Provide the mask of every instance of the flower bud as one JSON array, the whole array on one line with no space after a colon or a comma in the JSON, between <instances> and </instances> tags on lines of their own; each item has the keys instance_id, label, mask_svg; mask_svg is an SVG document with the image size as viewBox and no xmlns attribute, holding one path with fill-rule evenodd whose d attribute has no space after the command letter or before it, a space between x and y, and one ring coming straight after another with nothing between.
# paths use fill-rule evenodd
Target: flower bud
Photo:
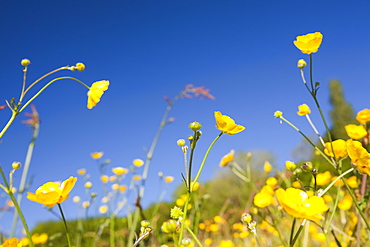
<instances>
[{"instance_id":1,"label":"flower bud","mask_svg":"<svg viewBox=\"0 0 370 247\"><path fill-rule=\"evenodd\" d=\"M82 63L77 63L76 65L76 69L79 71L84 71L85 69L85 65Z\"/></svg>"},{"instance_id":2,"label":"flower bud","mask_svg":"<svg viewBox=\"0 0 370 247\"><path fill-rule=\"evenodd\" d=\"M294 176L298 176L302 173L302 169L300 168L298 168L294 170L293 173Z\"/></svg>"},{"instance_id":3,"label":"flower bud","mask_svg":"<svg viewBox=\"0 0 370 247\"><path fill-rule=\"evenodd\" d=\"M318 174L318 170L315 168L314 167L311 171L311 172L313 175L317 175Z\"/></svg>"},{"instance_id":4,"label":"flower bud","mask_svg":"<svg viewBox=\"0 0 370 247\"><path fill-rule=\"evenodd\" d=\"M251 223L252 219L252 216L250 214L244 213L241 218L241 220L243 223L247 223L247 224Z\"/></svg>"},{"instance_id":5,"label":"flower bud","mask_svg":"<svg viewBox=\"0 0 370 247\"><path fill-rule=\"evenodd\" d=\"M292 171L296 168L296 164L295 166L294 162L290 161L286 161L285 164L287 170Z\"/></svg>"},{"instance_id":6,"label":"flower bud","mask_svg":"<svg viewBox=\"0 0 370 247\"><path fill-rule=\"evenodd\" d=\"M187 246L191 244L191 239L189 238L184 238L182 241L182 245Z\"/></svg>"},{"instance_id":7,"label":"flower bud","mask_svg":"<svg viewBox=\"0 0 370 247\"><path fill-rule=\"evenodd\" d=\"M307 172L311 172L313 168L313 166L311 162L307 162L303 164L302 165L301 167L303 171Z\"/></svg>"},{"instance_id":8,"label":"flower bud","mask_svg":"<svg viewBox=\"0 0 370 247\"><path fill-rule=\"evenodd\" d=\"M189 128L194 131L199 131L197 130L201 129L202 125L198 122L195 121L189 124Z\"/></svg>"},{"instance_id":9,"label":"flower bud","mask_svg":"<svg viewBox=\"0 0 370 247\"><path fill-rule=\"evenodd\" d=\"M305 60L304 59L300 59L300 61L299 59L297 64L298 68L303 69L307 64Z\"/></svg>"},{"instance_id":10,"label":"flower bud","mask_svg":"<svg viewBox=\"0 0 370 247\"><path fill-rule=\"evenodd\" d=\"M183 147L186 143L187 142L183 139L179 139L177 142L177 144L178 146Z\"/></svg>"},{"instance_id":11,"label":"flower bud","mask_svg":"<svg viewBox=\"0 0 370 247\"><path fill-rule=\"evenodd\" d=\"M22 59L21 61L21 65L26 66L28 66L30 64L30 60L28 59Z\"/></svg>"},{"instance_id":12,"label":"flower bud","mask_svg":"<svg viewBox=\"0 0 370 247\"><path fill-rule=\"evenodd\" d=\"M150 224L151 223L147 220L142 220L141 222L141 226L147 228Z\"/></svg>"},{"instance_id":13,"label":"flower bud","mask_svg":"<svg viewBox=\"0 0 370 247\"><path fill-rule=\"evenodd\" d=\"M275 118L281 118L283 114L281 111L276 111L274 114Z\"/></svg>"},{"instance_id":14,"label":"flower bud","mask_svg":"<svg viewBox=\"0 0 370 247\"><path fill-rule=\"evenodd\" d=\"M12 164L12 168L15 169L19 169L21 167L21 163L19 162L13 162Z\"/></svg>"},{"instance_id":15,"label":"flower bud","mask_svg":"<svg viewBox=\"0 0 370 247\"><path fill-rule=\"evenodd\" d=\"M97 193L93 192L92 194L91 192L91 197L93 198L97 197Z\"/></svg>"},{"instance_id":16,"label":"flower bud","mask_svg":"<svg viewBox=\"0 0 370 247\"><path fill-rule=\"evenodd\" d=\"M87 181L84 185L85 188L90 189L92 187L92 183L88 181L88 183Z\"/></svg>"}]
</instances>

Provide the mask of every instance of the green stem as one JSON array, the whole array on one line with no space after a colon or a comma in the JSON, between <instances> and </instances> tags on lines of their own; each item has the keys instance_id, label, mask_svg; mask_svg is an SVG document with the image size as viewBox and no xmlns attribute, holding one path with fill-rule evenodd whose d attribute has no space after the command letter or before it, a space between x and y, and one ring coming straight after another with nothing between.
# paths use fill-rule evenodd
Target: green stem
<instances>
[{"instance_id":1,"label":"green stem","mask_svg":"<svg viewBox=\"0 0 370 247\"><path fill-rule=\"evenodd\" d=\"M25 188L28 172L30 165L33 152L35 144L39 131L39 126L40 126L37 122L34 126L34 128L32 138L29 144L27 152L23 170L21 180L17 197L17 201L20 207L21 204ZM18 215L17 211L15 211L13 217L13 221L10 235L11 239L14 236L17 223L18 219Z\"/></svg>"},{"instance_id":2,"label":"green stem","mask_svg":"<svg viewBox=\"0 0 370 247\"><path fill-rule=\"evenodd\" d=\"M179 247L181 246L181 242L183 237L184 229L184 225L187 223L185 223L187 215L188 207L188 205L190 200L191 192L192 192L191 190L189 191L188 192L184 207L184 212L182 217L180 231L179 235L178 244L177 246Z\"/></svg>"},{"instance_id":3,"label":"green stem","mask_svg":"<svg viewBox=\"0 0 370 247\"><path fill-rule=\"evenodd\" d=\"M197 133L195 130L194 133L193 138L190 145L190 150L189 165L187 175L188 173L187 182L186 180L188 189L190 192L191 184L192 166L193 160L194 152L196 145L197 139Z\"/></svg>"},{"instance_id":4,"label":"green stem","mask_svg":"<svg viewBox=\"0 0 370 247\"><path fill-rule=\"evenodd\" d=\"M293 247L299 236L303 229L305 224L307 221L308 220L304 219L298 230L293 239L291 243L290 241L290 247Z\"/></svg>"},{"instance_id":5,"label":"green stem","mask_svg":"<svg viewBox=\"0 0 370 247\"><path fill-rule=\"evenodd\" d=\"M69 233L66 220L64 216L64 214L61 206L60 203L57 203L59 209L61 214L65 229L67 239L68 245L69 247L73 247L72 246Z\"/></svg>"},{"instance_id":6,"label":"green stem","mask_svg":"<svg viewBox=\"0 0 370 247\"><path fill-rule=\"evenodd\" d=\"M341 189L341 188L339 185L337 188L337 193L333 208L332 208L331 212L332 210L331 217L330 215L329 219L326 224L327 224L327 226L324 230L324 233L327 233L329 229L329 228L331 225L331 223L335 215L336 210L338 206L339 200Z\"/></svg>"},{"instance_id":7,"label":"green stem","mask_svg":"<svg viewBox=\"0 0 370 247\"><path fill-rule=\"evenodd\" d=\"M186 229L190 234L198 245L198 246L203 247L203 246L197 237L189 227L185 224Z\"/></svg>"},{"instance_id":8,"label":"green stem","mask_svg":"<svg viewBox=\"0 0 370 247\"><path fill-rule=\"evenodd\" d=\"M39 90L33 97L28 100L18 112L18 114L22 112L31 102L35 99L49 86L54 82L60 80L65 79L69 79L74 80L78 82L84 86L88 89L90 89L90 87L89 87L81 81L75 78L71 77L60 77L52 80Z\"/></svg>"},{"instance_id":9,"label":"green stem","mask_svg":"<svg viewBox=\"0 0 370 247\"><path fill-rule=\"evenodd\" d=\"M370 226L367 220L367 219L361 209L358 203L357 199L354 194L352 190L349 186L345 178L342 177L342 181L343 181L347 189L347 190L351 196L353 201L355 205L357 210L361 216L362 219L365 223L368 231L370 232Z\"/></svg>"},{"instance_id":10,"label":"green stem","mask_svg":"<svg viewBox=\"0 0 370 247\"><path fill-rule=\"evenodd\" d=\"M0 138L2 138L5 133L13 122L18 114L18 113L13 110L12 109L12 114L11 118L10 118L5 126L0 133Z\"/></svg>"},{"instance_id":11,"label":"green stem","mask_svg":"<svg viewBox=\"0 0 370 247\"><path fill-rule=\"evenodd\" d=\"M4 182L5 186L7 190L7 193L11 199L18 213L23 225L25 231L28 239L29 241L30 247L34 247L34 246L30 232L30 231L27 224L23 214L20 207L17 202L16 198L15 198L7 181L3 170L1 166L0 167L0 173Z\"/></svg>"},{"instance_id":12,"label":"green stem","mask_svg":"<svg viewBox=\"0 0 370 247\"><path fill-rule=\"evenodd\" d=\"M296 218L294 218L291 229L290 237L289 244L291 244L293 240L294 232L294 230L296 222Z\"/></svg>"},{"instance_id":13,"label":"green stem","mask_svg":"<svg viewBox=\"0 0 370 247\"><path fill-rule=\"evenodd\" d=\"M115 222L114 219L114 214L112 214L110 218L110 246L114 246L113 247L115 246L115 233L114 229L115 225L114 227Z\"/></svg>"},{"instance_id":14,"label":"green stem","mask_svg":"<svg viewBox=\"0 0 370 247\"><path fill-rule=\"evenodd\" d=\"M194 180L193 179L193 183L191 187L191 192L195 184L198 180L199 178L206 161L208 157L210 151L219 138L222 136L223 132L221 132L213 141L208 148L203 159L197 174Z\"/></svg>"},{"instance_id":15,"label":"green stem","mask_svg":"<svg viewBox=\"0 0 370 247\"><path fill-rule=\"evenodd\" d=\"M292 127L297 131L310 143L312 147L322 155L328 162L334 166L333 162L313 143L312 142L303 132L290 122L282 116L280 117L279 118L284 121Z\"/></svg>"},{"instance_id":16,"label":"green stem","mask_svg":"<svg viewBox=\"0 0 370 247\"><path fill-rule=\"evenodd\" d=\"M21 97L22 100L24 96L35 84L36 84L43 79L52 74L58 71L64 70L65 69L69 69L69 66L66 66L59 68L52 71L44 75L32 83L23 93Z\"/></svg>"}]
</instances>

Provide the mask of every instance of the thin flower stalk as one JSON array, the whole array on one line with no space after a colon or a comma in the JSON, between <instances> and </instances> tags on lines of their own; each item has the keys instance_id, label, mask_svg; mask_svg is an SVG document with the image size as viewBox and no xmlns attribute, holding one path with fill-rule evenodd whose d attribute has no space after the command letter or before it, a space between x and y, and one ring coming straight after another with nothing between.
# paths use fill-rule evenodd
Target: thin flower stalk
<instances>
[{"instance_id":1,"label":"thin flower stalk","mask_svg":"<svg viewBox=\"0 0 370 247\"><path fill-rule=\"evenodd\" d=\"M0 173L5 185L6 191L14 205L18 213L23 225L27 237L29 241L30 247L34 247L34 245L31 234L22 211L15 197L14 196L5 176L4 172L1 166L0 167Z\"/></svg>"},{"instance_id":2,"label":"thin flower stalk","mask_svg":"<svg viewBox=\"0 0 370 247\"><path fill-rule=\"evenodd\" d=\"M366 229L369 233L370 231L370 225L367 219L359 205L357 199L352 190L349 186L345 178L341 177L343 178L341 178L345 185L347 190L352 198L354 204L363 221L364 221L366 225Z\"/></svg>"},{"instance_id":3,"label":"thin flower stalk","mask_svg":"<svg viewBox=\"0 0 370 247\"><path fill-rule=\"evenodd\" d=\"M62 208L60 204L61 203L57 203L58 207L60 211L60 215L61 214L64 225L65 230L68 244L69 247L73 247L72 246L69 233L67 223L65 218L64 215Z\"/></svg>"},{"instance_id":4,"label":"thin flower stalk","mask_svg":"<svg viewBox=\"0 0 370 247\"><path fill-rule=\"evenodd\" d=\"M308 114L306 115L305 115L307 119L307 120L318 137L323 146L325 147L325 143L323 139L320 134L311 120L311 119Z\"/></svg>"},{"instance_id":5,"label":"thin flower stalk","mask_svg":"<svg viewBox=\"0 0 370 247\"><path fill-rule=\"evenodd\" d=\"M311 145L314 149L320 153L330 164L334 165L332 161L316 146L304 133L289 121L282 116L279 116L279 118L288 124L301 134Z\"/></svg>"},{"instance_id":6,"label":"thin flower stalk","mask_svg":"<svg viewBox=\"0 0 370 247\"><path fill-rule=\"evenodd\" d=\"M36 140L38 136L40 124L36 121L33 125L33 132L31 140L29 144L27 152L23 170L20 184L19 189L17 196L17 200L19 207L21 204L22 200L25 189L26 183L27 178L30 165ZM18 211L15 211L13 216L12 229L11 227L10 239L14 236L17 223L18 219Z\"/></svg>"},{"instance_id":7,"label":"thin flower stalk","mask_svg":"<svg viewBox=\"0 0 370 247\"><path fill-rule=\"evenodd\" d=\"M5 133L14 121L17 116L35 99L49 86L54 82L60 80L65 79L69 79L74 80L78 82L84 86L89 89L89 87L85 84L79 80L75 78L71 77L60 77L52 80L43 87L32 97L19 109L18 110L18 106L20 106L20 102L16 107L15 105L15 109L10 105L8 103L8 105L12 112L12 116L11 117L3 129L0 133L0 138L2 138Z\"/></svg>"},{"instance_id":8,"label":"thin flower stalk","mask_svg":"<svg viewBox=\"0 0 370 247\"><path fill-rule=\"evenodd\" d=\"M191 183L190 189L188 191L187 198L184 207L184 212L181 226L179 238L178 246L181 246L181 242L183 235L184 230L184 226L187 214L187 206L189 202L193 189L197 182L202 171L209 154L212 148L219 138L222 136L223 132L221 132L213 141L208 148L203 158L202 162L195 178Z\"/></svg>"}]
</instances>

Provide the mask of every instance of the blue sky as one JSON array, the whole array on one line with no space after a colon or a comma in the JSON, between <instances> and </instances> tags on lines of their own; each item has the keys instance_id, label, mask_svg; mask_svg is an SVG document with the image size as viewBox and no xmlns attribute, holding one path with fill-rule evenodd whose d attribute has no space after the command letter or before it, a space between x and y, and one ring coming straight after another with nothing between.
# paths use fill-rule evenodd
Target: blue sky
<instances>
[{"instance_id":1,"label":"blue sky","mask_svg":"<svg viewBox=\"0 0 370 247\"><path fill-rule=\"evenodd\" d=\"M219 172L218 160L231 149L243 151L266 150L274 154L277 160L274 166L281 167L285 160L293 159L292 152L302 138L290 127L273 118L275 110L283 111L285 117L295 123L308 135L314 135L305 119L296 115L297 106L303 103L314 105L300 79L296 63L299 58L309 58L295 48L292 42L297 35L320 31L325 37L318 53L314 54L314 77L322 85L318 95L325 113L329 112L327 83L332 79L340 79L346 96L356 111L370 107L367 90L370 61L370 28L370 1L215 1L0 1L0 53L3 57L0 61L0 100L19 96L22 78L20 59L27 58L31 60L28 76L29 83L45 73L61 66L84 62L87 70L80 72L61 72L53 76L73 76L88 84L104 79L110 80L111 86L95 109L86 109L86 88L73 81L59 81L52 85L34 102L39 112L42 122L29 174L35 175L30 192L47 181L63 180L76 173L78 168L86 168L92 176L92 182L98 186L98 170L89 153L102 150L112 162L109 168L117 166L129 167L134 158L145 158L145 149L149 147L166 106L163 96L173 97L188 84L210 88L216 100L181 99L174 107L170 115L177 120L166 127L160 140L150 168L147 195L144 205L154 202L157 191L157 173L161 171L176 178L169 191L179 184L183 170L182 155L175 142L192 134L186 126L194 120L203 124L203 135L196 151L198 165L207 147L219 132L215 127L213 111L221 111L246 127L245 131L234 136L223 136L213 148L200 181L207 181ZM21 124L22 114L2 139L0 165L8 172L13 161L23 162L31 135L29 128ZM38 204L25 200L22 205L31 227L41 220L55 219ZM65 204L67 218L76 218L75 206L69 200ZM3 223L12 217L6 213L1 219L0 231L7 232L9 226ZM0 111L0 123L5 124L10 116L9 109ZM314 109L311 117L322 133L323 127ZM81 179L70 196L83 193ZM30 96L47 81L42 82L30 92ZM20 171L16 176L16 183L20 178ZM1 196L0 204L6 200Z\"/></svg>"}]
</instances>

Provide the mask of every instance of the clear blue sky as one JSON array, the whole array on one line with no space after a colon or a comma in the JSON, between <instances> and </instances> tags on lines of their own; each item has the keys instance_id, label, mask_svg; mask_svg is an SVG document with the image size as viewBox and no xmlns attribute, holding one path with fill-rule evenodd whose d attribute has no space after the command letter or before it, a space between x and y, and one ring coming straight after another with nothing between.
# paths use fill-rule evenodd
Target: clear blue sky
<instances>
[{"instance_id":1,"label":"clear blue sky","mask_svg":"<svg viewBox=\"0 0 370 247\"><path fill-rule=\"evenodd\" d=\"M292 42L297 35L320 31L325 37L318 53L314 55L314 77L323 84L318 94L325 113L329 112L327 83L332 79L340 79L344 88L346 97L357 111L370 107L368 97L368 73L370 66L370 1L364 1L218 1L86 1L0 1L0 64L0 104L20 94L22 76L20 60L26 58L31 60L28 76L29 83L47 72L61 66L84 62L87 70L80 72L60 72L58 76L71 75L89 84L97 80L108 79L112 84L95 109L86 109L86 89L74 81L60 81L48 88L35 102L42 121L30 173L35 176L30 192L47 181L63 180L72 175L80 168L86 168L92 176L92 182L98 186L96 163L90 158L90 152L103 151L112 162L111 167L119 166L128 167L135 158L145 158L145 148L149 147L166 106L163 96L173 97L187 84L209 87L216 100L183 99L176 104L170 116L176 118L175 122L165 128L155 153L149 175L147 195L143 203L147 205L155 200L157 185L157 173L161 171L176 178L172 188L181 183L180 173L184 172L181 152L175 140L189 136L188 123L196 120L203 124L203 134L196 153L198 162L209 144L219 132L214 126L213 112L218 110L247 127L245 131L234 136L223 136L212 151L200 181L207 181L217 174L219 159L231 149L240 151L266 150L276 155L277 161L274 166L281 167L285 160L292 160L292 150L301 142L301 137L290 127L273 118L274 111L280 110L310 136L314 134L304 119L296 115L298 105L304 103L314 105L300 79L296 63L299 58L309 58L295 48ZM2 139L0 146L0 165L8 172L13 161L19 161L23 163L31 133L28 127L20 123L24 116L20 116ZM37 221L55 219L38 204L24 199L23 208L31 228ZM11 217L8 212L0 220L0 232L7 232ZM77 216L71 200L64 203L67 217L71 219ZM0 124L4 126L10 115L9 109L0 111ZM80 179L70 197L83 193L83 183ZM323 127L318 117L318 112L314 110L311 116L322 133ZM20 178L20 171L15 178L18 183ZM1 196L0 205L6 200Z\"/></svg>"}]
</instances>

